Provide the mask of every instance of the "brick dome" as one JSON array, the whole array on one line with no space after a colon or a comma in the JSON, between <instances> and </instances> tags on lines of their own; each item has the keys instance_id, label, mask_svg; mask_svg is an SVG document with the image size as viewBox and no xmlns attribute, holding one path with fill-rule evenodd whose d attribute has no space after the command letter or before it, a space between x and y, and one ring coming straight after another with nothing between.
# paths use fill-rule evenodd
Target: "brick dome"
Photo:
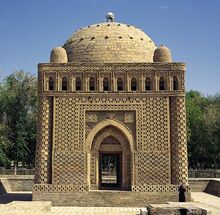
<instances>
[{"instance_id":1,"label":"brick dome","mask_svg":"<svg viewBox=\"0 0 220 215\"><path fill-rule=\"evenodd\" d=\"M172 58L171 54L170 49L169 50L166 46L162 45L161 46L157 48L154 52L154 54L153 61L156 62L172 62Z\"/></svg>"},{"instance_id":2,"label":"brick dome","mask_svg":"<svg viewBox=\"0 0 220 215\"><path fill-rule=\"evenodd\" d=\"M120 23L112 22L107 22L89 26L82 28L74 33L66 42L63 46L67 53L69 62L97 62L112 63L129 62L133 63L148 62L153 62L154 50L157 48L151 38L146 35L143 31L133 26L128 25Z\"/></svg>"},{"instance_id":3,"label":"brick dome","mask_svg":"<svg viewBox=\"0 0 220 215\"><path fill-rule=\"evenodd\" d=\"M53 63L67 63L67 54L65 49L61 47L56 47L52 49L50 56L50 62Z\"/></svg>"}]
</instances>

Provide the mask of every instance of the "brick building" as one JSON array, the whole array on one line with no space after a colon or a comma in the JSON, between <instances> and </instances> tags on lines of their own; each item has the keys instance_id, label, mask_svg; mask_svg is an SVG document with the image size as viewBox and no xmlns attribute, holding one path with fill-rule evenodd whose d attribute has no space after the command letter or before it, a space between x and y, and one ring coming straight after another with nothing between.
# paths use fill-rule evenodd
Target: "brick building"
<instances>
[{"instance_id":1,"label":"brick building","mask_svg":"<svg viewBox=\"0 0 220 215\"><path fill-rule=\"evenodd\" d=\"M155 43L141 30L133 26L115 22L113 13L107 13L107 22L88 26L77 31L70 37L62 47L54 48L51 53L50 63L42 63L38 65L39 77L39 113L35 184L33 190L33 200L50 200L56 205L110 206L117 205L141 206L151 202L178 201L178 184L187 184L188 171L187 166L186 124L185 103L185 63L172 62L170 50L164 46L156 47ZM187 187L187 198L190 198L190 193Z\"/></svg>"}]
</instances>

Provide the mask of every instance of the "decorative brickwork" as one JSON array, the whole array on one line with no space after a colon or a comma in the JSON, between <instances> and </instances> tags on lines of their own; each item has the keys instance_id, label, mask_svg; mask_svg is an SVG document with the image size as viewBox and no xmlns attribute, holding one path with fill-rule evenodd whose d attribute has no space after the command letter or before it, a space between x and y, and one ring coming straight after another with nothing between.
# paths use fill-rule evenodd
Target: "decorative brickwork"
<instances>
[{"instance_id":1,"label":"decorative brickwork","mask_svg":"<svg viewBox=\"0 0 220 215\"><path fill-rule=\"evenodd\" d=\"M136 111L114 111L108 111L109 107L108 109L104 108L106 109L102 111L86 111L85 118L86 116L86 134L88 134L91 129L92 128L99 123L107 119L113 119L122 123L133 133L135 139L136 135L136 122L135 115ZM116 105L116 109L120 110L120 107ZM99 107L98 107L99 109L101 108ZM94 105L93 107L95 107ZM88 110L88 107L87 108Z\"/></svg>"},{"instance_id":2,"label":"decorative brickwork","mask_svg":"<svg viewBox=\"0 0 220 215\"><path fill-rule=\"evenodd\" d=\"M183 183L187 183L188 177L188 169L187 154L186 133L186 123L185 102L185 98L183 97L175 97L170 99L170 107L171 107L170 111L171 141L171 152L172 160L171 158L172 176L172 183L175 184Z\"/></svg>"},{"instance_id":3,"label":"decorative brickwork","mask_svg":"<svg viewBox=\"0 0 220 215\"><path fill-rule=\"evenodd\" d=\"M53 149L56 151L69 150L67 151L78 150L82 150L83 148L83 144L79 144L79 107L80 106L76 105L76 102L74 98L71 98L59 97L54 99L55 101L55 105L54 110L55 108L54 131L54 140Z\"/></svg>"},{"instance_id":4,"label":"decorative brickwork","mask_svg":"<svg viewBox=\"0 0 220 215\"><path fill-rule=\"evenodd\" d=\"M132 191L139 192L162 192L160 193L165 192L172 192L176 193L178 192L178 188L180 188L176 185L145 185L141 186L135 185L136 186L132 186ZM190 187L188 186L186 186L186 192L190 192Z\"/></svg>"},{"instance_id":5,"label":"decorative brickwork","mask_svg":"<svg viewBox=\"0 0 220 215\"><path fill-rule=\"evenodd\" d=\"M102 23L79 30L68 40L62 48L53 49L51 63L47 64L39 64L39 109L35 183L33 195L35 200L44 199L44 195L53 199L52 194L56 193L66 199L68 194L82 203L86 201L85 197L76 192L83 192L90 197L91 205L96 205L91 196L100 194L93 192L102 189L108 189L113 180L118 181L114 185L116 189L130 192L132 196L136 192L144 192L157 193L153 198L176 200L178 195L178 186L182 183L187 184L188 173L187 166L185 97L185 64L172 62L171 54L168 48L163 47L158 56L154 51L156 47L149 37L140 30L132 26L118 23ZM152 62L154 54L157 62ZM187 195L190 196L190 191L187 187Z\"/></svg>"},{"instance_id":6,"label":"decorative brickwork","mask_svg":"<svg viewBox=\"0 0 220 215\"><path fill-rule=\"evenodd\" d=\"M53 178L53 184L62 184L60 185L70 184L79 185L86 184L86 153L79 151L78 152L73 150L69 151L63 150L65 151L55 151L53 154L53 172L52 170Z\"/></svg>"},{"instance_id":7,"label":"decorative brickwork","mask_svg":"<svg viewBox=\"0 0 220 215\"><path fill-rule=\"evenodd\" d=\"M44 184L52 183L51 182L51 151L52 133L51 135L52 129L52 116L53 112L52 107L52 98L49 97L39 98L39 103L38 124L38 135L37 139L36 158L36 166L35 183Z\"/></svg>"},{"instance_id":8,"label":"decorative brickwork","mask_svg":"<svg viewBox=\"0 0 220 215\"><path fill-rule=\"evenodd\" d=\"M169 153L165 151L165 152L160 151L162 152L158 152L144 153L139 152L136 157L137 183L137 185L141 185L142 186L146 184L150 185L155 184L166 184L170 183L170 174L169 157Z\"/></svg>"},{"instance_id":9,"label":"decorative brickwork","mask_svg":"<svg viewBox=\"0 0 220 215\"><path fill-rule=\"evenodd\" d=\"M134 139L137 145L139 144L141 140L139 139L136 140L136 132L141 127L142 120L141 119L141 114L142 102L135 103L131 103L125 99L110 99L107 98L103 99L98 99L92 100L97 104L89 103L85 104L83 103L79 105L81 105L80 114L80 130L83 138L84 126L84 113L85 111L86 123L86 134L88 134L91 129L92 128L99 123L107 119L113 119L120 122L131 131L134 136ZM136 119L136 115L137 116L137 120L135 120L131 123L126 123L125 121L125 117L126 113L131 115ZM88 118L91 118L92 113L93 117L97 119L97 121L95 122L88 122Z\"/></svg>"},{"instance_id":10,"label":"decorative brickwork","mask_svg":"<svg viewBox=\"0 0 220 215\"><path fill-rule=\"evenodd\" d=\"M142 120L143 118L142 132L141 130L142 136L142 143L143 144L139 145L140 149L144 152L150 152L154 151L159 152L164 152L166 151L169 155L169 99L165 97L158 97L156 98L146 98L145 104L143 107L143 112Z\"/></svg>"},{"instance_id":11,"label":"decorative brickwork","mask_svg":"<svg viewBox=\"0 0 220 215\"><path fill-rule=\"evenodd\" d=\"M83 151L87 147L83 144L92 128L104 121L110 119L119 122L129 130L133 136L134 146L137 151L134 156L135 164L135 168L132 175L136 175L132 182L141 186L141 184L164 184L171 183L171 173L170 154L173 153L175 145L171 147L172 151L170 149L170 125L172 126L174 121L180 124L182 123L175 113L181 113L184 104L179 104L181 110L176 110L175 105L167 96L138 98L131 95L124 98L117 98L113 96L108 98L103 97L99 98L91 95L92 97L79 98L74 96L63 97L59 96L54 99L54 110L53 131L54 135L53 150L53 184L66 184L71 183L78 184L87 183L85 174L87 174L86 165L87 161ZM91 187L97 187L96 183L98 179L97 169L94 165L94 155L90 155L90 177ZM75 166L81 165L85 165L77 175L81 181L75 177ZM172 178L172 183L179 183L183 178L176 179ZM176 168L172 166L172 175L176 175ZM76 158L80 162L73 165ZM180 135L180 140L186 136ZM170 120L170 112L173 112L171 116L171 123ZM66 167L63 173L62 166ZM179 130L174 132L183 132L185 131ZM187 177L183 176L185 183ZM175 136L173 132L171 140ZM131 161L128 158L129 166ZM185 145L185 141L181 144ZM176 159L173 155L172 159ZM71 160L71 164L67 163ZM184 114L181 119L184 119ZM65 153L62 151L68 151Z\"/></svg>"},{"instance_id":12,"label":"decorative brickwork","mask_svg":"<svg viewBox=\"0 0 220 215\"><path fill-rule=\"evenodd\" d=\"M39 184L35 184L34 186L34 190L37 194L38 191L39 193L42 192L47 192L51 193L58 192L73 192L77 191L79 192L88 191L88 186L84 185L79 185L81 186L77 185L78 186L74 185L57 185L47 184L43 185Z\"/></svg>"}]
</instances>

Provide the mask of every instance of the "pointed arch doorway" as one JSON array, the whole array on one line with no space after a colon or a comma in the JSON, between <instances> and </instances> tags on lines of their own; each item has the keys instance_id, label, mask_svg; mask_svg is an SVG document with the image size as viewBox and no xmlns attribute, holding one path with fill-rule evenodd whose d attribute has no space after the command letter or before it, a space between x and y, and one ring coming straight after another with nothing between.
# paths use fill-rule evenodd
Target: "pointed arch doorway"
<instances>
[{"instance_id":1,"label":"pointed arch doorway","mask_svg":"<svg viewBox=\"0 0 220 215\"><path fill-rule=\"evenodd\" d=\"M132 149L131 142L133 141L132 136L124 125L117 123L111 123L112 119L107 122L104 122L93 129L88 136L87 140L91 140L90 151L90 165L89 170L90 174L90 188L94 190L96 189L107 190L111 189L120 190L131 190L132 181L133 177L133 162Z\"/></svg>"},{"instance_id":2,"label":"pointed arch doorway","mask_svg":"<svg viewBox=\"0 0 220 215\"><path fill-rule=\"evenodd\" d=\"M120 142L115 138L113 136L109 136L103 140L100 146L99 153L99 189L122 189L122 150Z\"/></svg>"}]
</instances>

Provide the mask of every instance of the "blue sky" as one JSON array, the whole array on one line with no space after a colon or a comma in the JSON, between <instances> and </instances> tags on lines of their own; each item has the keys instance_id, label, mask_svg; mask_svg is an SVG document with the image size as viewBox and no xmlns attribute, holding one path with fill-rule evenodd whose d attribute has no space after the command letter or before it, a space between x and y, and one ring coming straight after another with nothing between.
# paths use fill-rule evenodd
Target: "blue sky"
<instances>
[{"instance_id":1,"label":"blue sky","mask_svg":"<svg viewBox=\"0 0 220 215\"><path fill-rule=\"evenodd\" d=\"M58 46L63 45L73 32L79 28L90 24L99 23L105 21L105 14L109 11L114 12L117 22L132 24L144 30L146 34L150 36L157 45L163 44L169 47L172 51L173 61L187 62L187 77L186 84L187 90L192 89L201 91L205 95L220 92L220 0L0 0L0 79L11 73L16 69L21 69L37 75L37 64L40 62L49 62L49 56L52 48Z\"/></svg>"}]
</instances>

